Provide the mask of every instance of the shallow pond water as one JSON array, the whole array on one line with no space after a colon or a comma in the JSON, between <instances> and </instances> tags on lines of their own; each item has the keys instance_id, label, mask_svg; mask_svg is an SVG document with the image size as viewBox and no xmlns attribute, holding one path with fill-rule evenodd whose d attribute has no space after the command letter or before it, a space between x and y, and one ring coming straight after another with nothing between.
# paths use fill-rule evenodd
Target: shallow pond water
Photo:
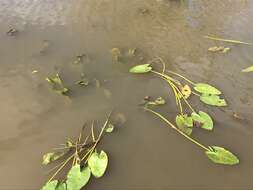
<instances>
[{"instance_id":1,"label":"shallow pond water","mask_svg":"<svg viewBox=\"0 0 253 190\"><path fill-rule=\"evenodd\" d=\"M116 128L115 132L102 141L100 147L108 152L110 159L109 167L104 178L89 181L87 189L204 189L252 189L253 161L252 145L253 131L252 107L253 101L252 74L240 73L242 69L252 65L253 46L226 44L233 49L226 54L214 54L207 52L208 47L225 44L208 40L202 36L210 34L249 42L253 42L252 29L253 1L245 0L204 1L150 0L60 0L0 0L0 96L1 101L0 168L0 189L39 189L49 177L46 172L49 168L40 166L42 155L64 141L68 137L75 137L85 121L95 119L105 119L105 115L113 108L126 116L126 122ZM164 83L152 76L136 76L128 73L128 68L138 63L145 63L155 56L161 56L167 63L167 67L196 81L204 81L221 88L230 106L221 109L203 105L193 99L193 104L200 109L208 111L215 120L215 130L211 133L197 131L193 133L194 137L207 145L212 144L227 147L240 157L241 163L234 167L216 165L210 162L199 149L168 128L160 121L138 107L139 102L147 95L154 97L161 96L166 97L167 104L160 110L169 118L174 119L177 110L170 91ZM68 85L73 89L69 99L55 94L48 86L44 78L55 72L59 72ZM137 48L137 57L130 60L124 60L120 63L113 63L110 52L115 46L126 52L130 48ZM83 71L92 82L88 87L75 87L71 83L78 78ZM14 36L9 36L5 33L12 27L20 31ZM82 63L75 64L76 55L86 54ZM239 120L233 117L234 111L246 120ZM101 81L101 87L97 89L95 80ZM31 73L36 69L38 73Z\"/></svg>"}]
</instances>

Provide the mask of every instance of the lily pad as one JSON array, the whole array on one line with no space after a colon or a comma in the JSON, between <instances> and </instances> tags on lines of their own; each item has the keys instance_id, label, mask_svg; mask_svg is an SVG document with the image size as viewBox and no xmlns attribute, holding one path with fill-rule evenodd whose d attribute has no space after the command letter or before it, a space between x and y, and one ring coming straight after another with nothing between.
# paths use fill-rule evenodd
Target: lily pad
<instances>
[{"instance_id":1,"label":"lily pad","mask_svg":"<svg viewBox=\"0 0 253 190\"><path fill-rule=\"evenodd\" d=\"M99 155L97 152L95 152L93 153L88 160L88 166L89 166L94 177L98 178L102 177L106 170L108 163L108 158L106 153L102 150Z\"/></svg>"},{"instance_id":2,"label":"lily pad","mask_svg":"<svg viewBox=\"0 0 253 190\"><path fill-rule=\"evenodd\" d=\"M72 167L70 171L68 172L67 179L66 184L67 182L67 189L70 190L79 190L87 184L90 178L91 174L90 168L89 167L85 167L82 171L79 164L76 164L76 165Z\"/></svg>"},{"instance_id":3,"label":"lily pad","mask_svg":"<svg viewBox=\"0 0 253 190\"><path fill-rule=\"evenodd\" d=\"M221 94L221 91L220 91L216 88L208 84L204 83L197 83L196 85L195 83L194 90L197 90L195 91L199 92L203 94L221 95L219 94Z\"/></svg>"},{"instance_id":4,"label":"lily pad","mask_svg":"<svg viewBox=\"0 0 253 190\"><path fill-rule=\"evenodd\" d=\"M151 68L150 64L141 64L143 65L138 65L133 67L128 71L131 73L138 73L138 74L150 72L152 70L152 66Z\"/></svg>"},{"instance_id":5,"label":"lily pad","mask_svg":"<svg viewBox=\"0 0 253 190\"><path fill-rule=\"evenodd\" d=\"M66 152L49 152L51 153L47 153L43 155L43 160L42 164L45 165L46 165L62 157L65 153Z\"/></svg>"},{"instance_id":6,"label":"lily pad","mask_svg":"<svg viewBox=\"0 0 253 190\"><path fill-rule=\"evenodd\" d=\"M218 164L233 165L238 164L239 162L239 160L234 154L227 150L221 147L215 146L211 146L209 150L205 152L209 159L213 162Z\"/></svg>"},{"instance_id":7,"label":"lily pad","mask_svg":"<svg viewBox=\"0 0 253 190\"><path fill-rule=\"evenodd\" d=\"M219 106L219 107L223 106L227 106L227 104L225 100L225 99L220 98L219 96L215 95L202 94L200 97L200 99L203 103L214 106Z\"/></svg>"},{"instance_id":8,"label":"lily pad","mask_svg":"<svg viewBox=\"0 0 253 190\"><path fill-rule=\"evenodd\" d=\"M43 186L42 189L43 190L56 190L56 188L58 184L58 180L54 180L52 181L51 181Z\"/></svg>"},{"instance_id":9,"label":"lily pad","mask_svg":"<svg viewBox=\"0 0 253 190\"><path fill-rule=\"evenodd\" d=\"M250 66L250 67L243 69L242 72L253 72L253 66Z\"/></svg>"},{"instance_id":10,"label":"lily pad","mask_svg":"<svg viewBox=\"0 0 253 190\"><path fill-rule=\"evenodd\" d=\"M202 111L198 111L200 112L198 114L194 112L191 115L193 120L201 123L201 125L202 123L201 128L208 130L212 130L213 128L213 121L211 117L206 113Z\"/></svg>"},{"instance_id":11,"label":"lily pad","mask_svg":"<svg viewBox=\"0 0 253 190\"><path fill-rule=\"evenodd\" d=\"M177 115L176 118L176 123L178 127L179 131L180 130L184 133L188 135L188 136L191 135L192 132L193 122L192 118L187 116L188 115Z\"/></svg>"}]
</instances>

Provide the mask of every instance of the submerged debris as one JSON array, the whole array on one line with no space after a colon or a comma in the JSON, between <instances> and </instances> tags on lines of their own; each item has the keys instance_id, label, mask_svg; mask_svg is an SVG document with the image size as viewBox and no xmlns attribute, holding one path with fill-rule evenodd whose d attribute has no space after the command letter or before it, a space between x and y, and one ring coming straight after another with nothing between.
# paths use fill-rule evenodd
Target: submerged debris
<instances>
[{"instance_id":1,"label":"submerged debris","mask_svg":"<svg viewBox=\"0 0 253 190\"><path fill-rule=\"evenodd\" d=\"M114 63L117 63L122 55L120 49L118 48L112 48L111 51L112 58Z\"/></svg>"},{"instance_id":2,"label":"submerged debris","mask_svg":"<svg viewBox=\"0 0 253 190\"><path fill-rule=\"evenodd\" d=\"M61 94L66 95L67 92L69 92L69 89L65 87L59 74L57 72L56 74L50 77L48 77L47 76L46 81L51 84L53 90L57 93Z\"/></svg>"},{"instance_id":3,"label":"submerged debris","mask_svg":"<svg viewBox=\"0 0 253 190\"><path fill-rule=\"evenodd\" d=\"M249 66L251 67L248 67L242 70L242 72L253 72L253 66Z\"/></svg>"},{"instance_id":4,"label":"submerged debris","mask_svg":"<svg viewBox=\"0 0 253 190\"><path fill-rule=\"evenodd\" d=\"M5 33L9 36L14 36L18 34L18 30L14 28L11 28Z\"/></svg>"},{"instance_id":5,"label":"submerged debris","mask_svg":"<svg viewBox=\"0 0 253 190\"><path fill-rule=\"evenodd\" d=\"M216 37L210 36L205 36L203 37L211 40L220 41L231 43L238 44L250 45L253 45L253 43L244 42L236 40L226 39Z\"/></svg>"},{"instance_id":6,"label":"submerged debris","mask_svg":"<svg viewBox=\"0 0 253 190\"><path fill-rule=\"evenodd\" d=\"M213 46L215 47L210 47L208 50L208 51L213 52L227 53L227 52L231 50L229 47L219 46Z\"/></svg>"}]
</instances>

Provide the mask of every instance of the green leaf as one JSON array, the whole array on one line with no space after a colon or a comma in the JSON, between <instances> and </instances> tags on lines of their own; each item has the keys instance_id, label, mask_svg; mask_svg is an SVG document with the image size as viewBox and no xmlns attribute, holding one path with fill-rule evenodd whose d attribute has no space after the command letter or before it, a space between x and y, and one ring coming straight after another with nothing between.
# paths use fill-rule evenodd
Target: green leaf
<instances>
[{"instance_id":1,"label":"green leaf","mask_svg":"<svg viewBox=\"0 0 253 190\"><path fill-rule=\"evenodd\" d=\"M146 105L155 105L153 106L164 105L166 103L165 99L161 98L163 97L159 97L154 101L150 101L146 102Z\"/></svg>"},{"instance_id":2,"label":"green leaf","mask_svg":"<svg viewBox=\"0 0 253 190\"><path fill-rule=\"evenodd\" d=\"M227 106L227 104L225 100L226 99L221 99L220 97L216 95L212 95L202 94L200 97L200 99L203 103L214 106Z\"/></svg>"},{"instance_id":3,"label":"green leaf","mask_svg":"<svg viewBox=\"0 0 253 190\"><path fill-rule=\"evenodd\" d=\"M49 152L51 153L47 153L43 155L43 160L42 164L45 165L46 165L58 159L64 155L66 153L64 152Z\"/></svg>"},{"instance_id":4,"label":"green leaf","mask_svg":"<svg viewBox=\"0 0 253 190\"><path fill-rule=\"evenodd\" d=\"M47 77L46 80L47 81L52 85L52 89L57 93L62 94L66 94L69 90L68 88L64 87L64 86L59 74L57 73L51 77Z\"/></svg>"},{"instance_id":5,"label":"green leaf","mask_svg":"<svg viewBox=\"0 0 253 190\"><path fill-rule=\"evenodd\" d=\"M180 130L184 133L188 135L188 136L191 135L192 132L193 122L192 118L187 116L188 115L177 115L176 118L176 123L178 127L179 131Z\"/></svg>"},{"instance_id":6,"label":"green leaf","mask_svg":"<svg viewBox=\"0 0 253 190\"><path fill-rule=\"evenodd\" d=\"M207 94L220 95L221 93L218 89L208 84L202 83L197 83L196 85L195 83L194 89L198 92L202 93L203 94Z\"/></svg>"},{"instance_id":7,"label":"green leaf","mask_svg":"<svg viewBox=\"0 0 253 190\"><path fill-rule=\"evenodd\" d=\"M55 190L67 190L67 186L66 183L62 182L63 183L59 183Z\"/></svg>"},{"instance_id":8,"label":"green leaf","mask_svg":"<svg viewBox=\"0 0 253 190\"><path fill-rule=\"evenodd\" d=\"M238 164L239 162L239 160L234 154L227 150L221 147L215 146L211 146L209 150L205 152L209 159L213 162L218 164L233 165Z\"/></svg>"},{"instance_id":9,"label":"green leaf","mask_svg":"<svg viewBox=\"0 0 253 190\"><path fill-rule=\"evenodd\" d=\"M52 181L51 181L43 186L42 189L43 190L55 190L57 186L58 182L58 180L54 180Z\"/></svg>"},{"instance_id":10,"label":"green leaf","mask_svg":"<svg viewBox=\"0 0 253 190\"><path fill-rule=\"evenodd\" d=\"M193 120L201 123L202 124L201 128L208 130L212 130L213 128L213 121L211 117L206 113L202 111L198 111L200 112L198 114L194 112L191 115Z\"/></svg>"},{"instance_id":11,"label":"green leaf","mask_svg":"<svg viewBox=\"0 0 253 190\"><path fill-rule=\"evenodd\" d=\"M90 168L88 167L86 167L81 171L80 165L78 164L76 164L76 165L72 167L70 171L68 172L67 179L66 184L67 182L67 189L70 190L79 190L87 184L90 178L91 174Z\"/></svg>"},{"instance_id":12,"label":"green leaf","mask_svg":"<svg viewBox=\"0 0 253 190\"><path fill-rule=\"evenodd\" d=\"M242 72L253 72L253 66L250 66L250 67L243 69Z\"/></svg>"},{"instance_id":13,"label":"green leaf","mask_svg":"<svg viewBox=\"0 0 253 190\"><path fill-rule=\"evenodd\" d=\"M97 178L102 177L106 170L108 163L108 158L106 153L102 150L99 155L97 152L95 152L93 153L88 160L88 166L90 167L91 171L92 174Z\"/></svg>"},{"instance_id":14,"label":"green leaf","mask_svg":"<svg viewBox=\"0 0 253 190\"><path fill-rule=\"evenodd\" d=\"M138 65L133 67L128 71L131 73L146 73L151 71L152 70L152 66L151 68L150 64L141 64L143 65Z\"/></svg>"},{"instance_id":15,"label":"green leaf","mask_svg":"<svg viewBox=\"0 0 253 190\"><path fill-rule=\"evenodd\" d=\"M108 126L105 131L105 132L109 133L113 132L114 128L114 125L110 123L109 125L108 123Z\"/></svg>"}]
</instances>

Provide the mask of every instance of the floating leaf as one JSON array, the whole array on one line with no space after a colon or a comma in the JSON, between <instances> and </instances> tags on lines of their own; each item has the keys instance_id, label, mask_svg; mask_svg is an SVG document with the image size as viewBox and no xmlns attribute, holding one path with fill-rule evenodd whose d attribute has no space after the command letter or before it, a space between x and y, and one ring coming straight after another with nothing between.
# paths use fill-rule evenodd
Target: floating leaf
<instances>
[{"instance_id":1,"label":"floating leaf","mask_svg":"<svg viewBox=\"0 0 253 190\"><path fill-rule=\"evenodd\" d=\"M42 187L42 190L56 190L56 189L58 182L57 180L52 180L54 181L51 181L46 184Z\"/></svg>"},{"instance_id":2,"label":"floating leaf","mask_svg":"<svg viewBox=\"0 0 253 190\"><path fill-rule=\"evenodd\" d=\"M207 94L220 95L221 93L218 89L208 84L202 83L197 83L196 85L195 83L194 89L198 92L205 94Z\"/></svg>"},{"instance_id":3,"label":"floating leaf","mask_svg":"<svg viewBox=\"0 0 253 190\"><path fill-rule=\"evenodd\" d=\"M207 50L211 52L217 52L226 53L231 49L229 47L219 46L213 46L215 47L211 47Z\"/></svg>"},{"instance_id":4,"label":"floating leaf","mask_svg":"<svg viewBox=\"0 0 253 190\"><path fill-rule=\"evenodd\" d=\"M97 152L95 152L93 153L88 160L88 165L90 168L91 169L91 173L97 178L102 177L105 172L106 169L108 164L108 158L106 153L102 150L99 155Z\"/></svg>"},{"instance_id":5,"label":"floating leaf","mask_svg":"<svg viewBox=\"0 0 253 190\"><path fill-rule=\"evenodd\" d=\"M146 101L146 103L144 104L149 105L154 105L155 106L160 105L164 105L166 103L165 99L161 98L163 97L159 97L154 101Z\"/></svg>"},{"instance_id":6,"label":"floating leaf","mask_svg":"<svg viewBox=\"0 0 253 190\"><path fill-rule=\"evenodd\" d=\"M59 183L55 190L67 190L67 186L66 183Z\"/></svg>"},{"instance_id":7,"label":"floating leaf","mask_svg":"<svg viewBox=\"0 0 253 190\"><path fill-rule=\"evenodd\" d=\"M186 134L189 135L191 135L192 132L193 122L192 118L187 116L188 115L177 115L176 118L176 123L179 129L180 130Z\"/></svg>"},{"instance_id":8,"label":"floating leaf","mask_svg":"<svg viewBox=\"0 0 253 190\"><path fill-rule=\"evenodd\" d=\"M52 152L48 153L47 152L44 156L43 154L43 160L42 164L45 165L46 165L58 159L64 155L66 153L64 152Z\"/></svg>"},{"instance_id":9,"label":"floating leaf","mask_svg":"<svg viewBox=\"0 0 253 190\"><path fill-rule=\"evenodd\" d=\"M234 154L227 150L221 147L215 146L211 146L209 151L207 151L205 152L209 159L215 163L220 164L230 165L234 165L239 163L239 160Z\"/></svg>"},{"instance_id":10,"label":"floating leaf","mask_svg":"<svg viewBox=\"0 0 253 190\"><path fill-rule=\"evenodd\" d=\"M143 65L138 65L133 67L128 71L131 73L146 73L151 71L152 70L152 66L151 68L150 64L141 64Z\"/></svg>"},{"instance_id":11,"label":"floating leaf","mask_svg":"<svg viewBox=\"0 0 253 190\"><path fill-rule=\"evenodd\" d=\"M253 66L250 66L250 67L243 69L242 72L253 72Z\"/></svg>"},{"instance_id":12,"label":"floating leaf","mask_svg":"<svg viewBox=\"0 0 253 190\"><path fill-rule=\"evenodd\" d=\"M181 88L181 92L185 99L189 98L191 94L191 89L189 85L186 85Z\"/></svg>"},{"instance_id":13,"label":"floating leaf","mask_svg":"<svg viewBox=\"0 0 253 190\"><path fill-rule=\"evenodd\" d=\"M105 131L108 133L109 133L113 132L114 128L114 125L110 123L109 125L108 123L108 126Z\"/></svg>"},{"instance_id":14,"label":"floating leaf","mask_svg":"<svg viewBox=\"0 0 253 190\"><path fill-rule=\"evenodd\" d=\"M213 121L211 117L206 113L202 111L198 111L200 112L198 114L194 112L191 115L193 120L201 123L201 125L202 123L201 128L208 130L212 130L213 128Z\"/></svg>"},{"instance_id":15,"label":"floating leaf","mask_svg":"<svg viewBox=\"0 0 253 190\"><path fill-rule=\"evenodd\" d=\"M226 99L221 99L220 97L216 95L211 95L203 94L200 96L200 100L206 104L214 106L227 106L227 104L225 100Z\"/></svg>"},{"instance_id":16,"label":"floating leaf","mask_svg":"<svg viewBox=\"0 0 253 190\"><path fill-rule=\"evenodd\" d=\"M76 164L76 165L72 167L68 173L67 178L67 182L66 180L67 185L67 189L70 190L79 190L87 184L90 178L91 174L90 168L88 167L86 167L81 171L80 165L78 164Z\"/></svg>"}]
</instances>

